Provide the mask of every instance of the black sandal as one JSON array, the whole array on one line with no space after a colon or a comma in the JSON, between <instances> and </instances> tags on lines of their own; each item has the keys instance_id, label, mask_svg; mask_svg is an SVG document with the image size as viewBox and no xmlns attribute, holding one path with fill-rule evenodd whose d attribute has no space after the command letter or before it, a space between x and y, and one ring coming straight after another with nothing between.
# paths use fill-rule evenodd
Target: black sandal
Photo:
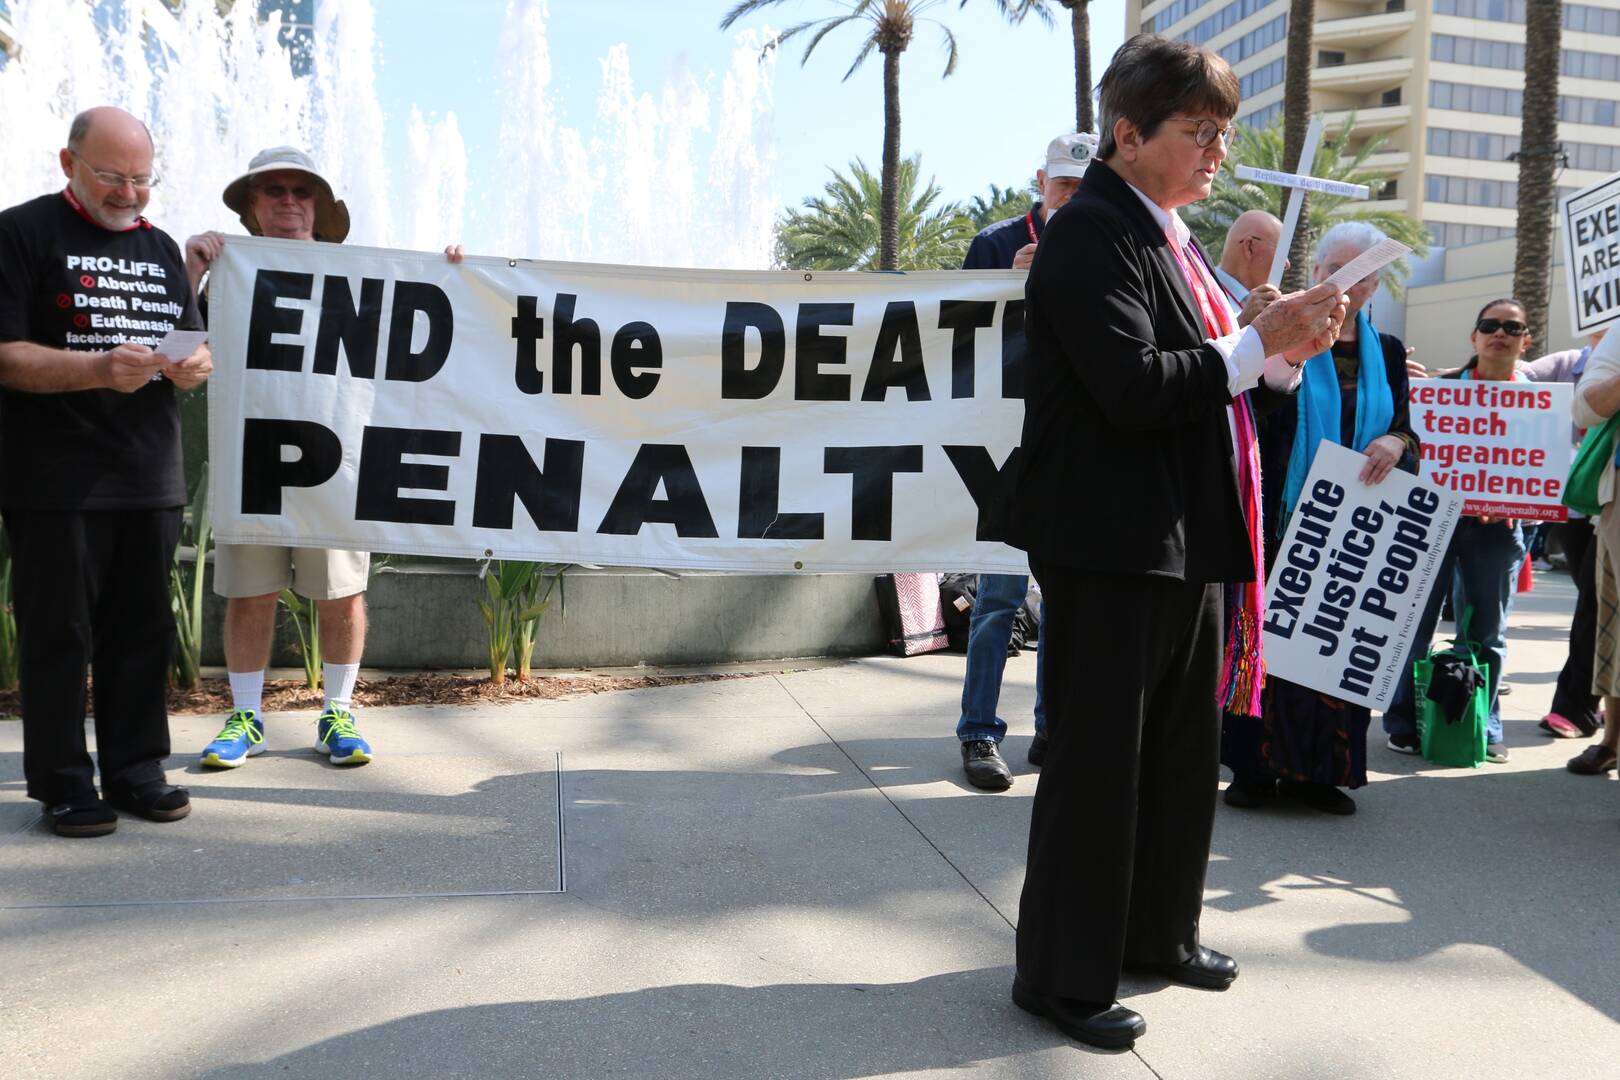
<instances>
[{"instance_id":1,"label":"black sandal","mask_svg":"<svg viewBox=\"0 0 1620 1080\"><path fill-rule=\"evenodd\" d=\"M107 802L116 808L156 822L170 822L182 819L191 812L188 790L157 780L126 790L108 790L105 794Z\"/></svg>"},{"instance_id":2,"label":"black sandal","mask_svg":"<svg viewBox=\"0 0 1620 1080\"><path fill-rule=\"evenodd\" d=\"M117 826L117 815L106 803L98 799L92 802L64 803L48 807L44 812L45 819L56 834L63 837L78 838L102 836L114 832Z\"/></svg>"}]
</instances>

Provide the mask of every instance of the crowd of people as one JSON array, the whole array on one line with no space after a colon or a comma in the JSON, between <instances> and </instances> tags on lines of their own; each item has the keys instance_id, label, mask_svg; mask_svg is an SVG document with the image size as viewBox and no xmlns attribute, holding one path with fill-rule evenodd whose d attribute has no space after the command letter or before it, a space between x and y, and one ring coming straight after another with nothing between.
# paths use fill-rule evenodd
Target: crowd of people
<instances>
[{"instance_id":1,"label":"crowd of people","mask_svg":"<svg viewBox=\"0 0 1620 1080\"><path fill-rule=\"evenodd\" d=\"M1239 975L1236 961L1203 943L1198 928L1222 762L1232 770L1226 803L1255 810L1284 797L1331 814L1350 814L1367 775L1368 708L1264 673L1260 644L1264 578L1320 445L1329 439L1364 456L1363 483L1417 470L1421 447L1408 413L1409 350L1372 320L1376 273L1341 291L1333 275L1384 238L1374 226L1347 220L1318 238L1306 289L1286 295L1268 278L1283 226L1266 212L1233 221L1216 264L1193 238L1178 211L1206 197L1231 140L1240 84L1222 57L1193 45L1140 34L1120 48L1099 83L1100 134L1063 134L1048 145L1031 211L987 228L971 244L966 267L1027 270L1025 417L1005 526L1007 541L1026 552L1042 597L1031 764L1040 767L1017 930L1016 1003L1093 1046L1124 1047L1146 1032L1145 1019L1116 1000L1122 969L1148 967L1177 982L1219 991ZM174 629L167 582L185 499L175 392L202 384L213 368L206 344L174 357L158 352L168 332L205 327L205 278L227 241L210 231L178 244L142 216L155 177L152 136L135 116L104 106L75 117L60 159L66 187L0 213L0 505L14 560L27 792L60 836L110 834L119 810L162 823L188 815L189 793L167 782L166 679ZM228 599L225 644L233 708L201 764L233 769L264 749L261 697L277 596L290 587L318 605L328 663L314 743L336 765L372 760L349 705L364 644L367 557L362 553L225 544L217 554L215 588ZM1579 594L1568 661L1543 728L1554 737L1604 737L1570 763L1573 771L1597 775L1614 768L1620 679L1620 512L1566 529ZM1497 703L1516 580L1527 549L1520 521L1465 516L1450 539L1412 653L1426 653L1448 593L1466 636L1483 644L1488 672L1489 762L1508 760ZM1599 428L1620 410L1620 338L1524 364L1532 344L1524 304L1509 297L1484 303L1467 335L1473 355L1447 379L1572 381L1576 427ZM1012 771L998 750L1009 726L996 714L1013 618L1030 585L1024 575L980 577L957 731L966 778L980 789L1007 790ZM306 154L279 146L257 154L221 197L251 235L341 244L350 212ZM1416 753L1415 693L1410 669L1382 720L1389 751ZM84 736L86 674L92 663L100 784ZM1605 506L1616 494L1612 453L1599 486Z\"/></svg>"}]
</instances>

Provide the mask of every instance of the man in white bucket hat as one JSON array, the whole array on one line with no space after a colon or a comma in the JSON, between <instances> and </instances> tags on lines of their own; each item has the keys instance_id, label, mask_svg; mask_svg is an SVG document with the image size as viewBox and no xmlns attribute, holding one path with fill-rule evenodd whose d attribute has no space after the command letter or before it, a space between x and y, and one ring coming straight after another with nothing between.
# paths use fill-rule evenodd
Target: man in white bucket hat
<instances>
[{"instance_id":1,"label":"man in white bucket hat","mask_svg":"<svg viewBox=\"0 0 1620 1080\"><path fill-rule=\"evenodd\" d=\"M356 730L351 704L367 627L364 598L369 572L368 552L251 544L219 544L216 551L214 589L227 599L224 640L233 707L220 734L203 750L201 765L234 769L264 750L264 725L260 714L265 669L270 659L277 603L282 590L290 588L313 602L320 618L324 703L317 725L315 747L336 765L360 765L371 761L372 749ZM256 153L245 172L224 188L223 200L252 236L341 244L351 230L348 210L307 154L293 147L279 146ZM228 241L219 232L206 232L187 239L186 272L198 294L205 275ZM459 247L450 251L452 261L460 261Z\"/></svg>"}]
</instances>

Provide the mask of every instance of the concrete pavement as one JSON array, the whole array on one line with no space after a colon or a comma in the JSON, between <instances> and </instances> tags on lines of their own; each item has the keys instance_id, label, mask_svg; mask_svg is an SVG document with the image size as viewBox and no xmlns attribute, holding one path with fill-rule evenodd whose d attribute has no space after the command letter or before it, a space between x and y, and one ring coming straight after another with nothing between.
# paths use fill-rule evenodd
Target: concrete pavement
<instances>
[{"instance_id":1,"label":"concrete pavement","mask_svg":"<svg viewBox=\"0 0 1620 1080\"><path fill-rule=\"evenodd\" d=\"M1027 1078L1596 1077L1620 1076L1620 925L1610 915L1620 883L1620 785L1563 770L1580 745L1536 734L1560 662L1572 591L1563 575L1543 575L1513 617L1505 707L1510 764L1449 771L1375 747L1356 817L1334 819L1291 807L1256 813L1220 807L1204 922L1205 940L1239 957L1243 977L1221 995L1136 978L1124 992L1150 1026L1133 1053L1107 1054L1076 1046L1009 1003L1013 935L1034 772L1022 760L1030 731L1033 654L1010 662L1002 711L1015 725L1005 747L1019 777L1007 794L976 794L964 784L953 739L962 657L876 658L754 678L501 707L375 709L360 718L380 757L362 770L336 770L311 750L313 716L271 715L267 753L237 771L200 773L195 759L219 718L176 716L171 776L193 789L194 815L170 826L125 819L113 837L71 842L48 835L21 791L19 724L0 722L0 1077L784 1077L967 1076Z\"/></svg>"}]
</instances>

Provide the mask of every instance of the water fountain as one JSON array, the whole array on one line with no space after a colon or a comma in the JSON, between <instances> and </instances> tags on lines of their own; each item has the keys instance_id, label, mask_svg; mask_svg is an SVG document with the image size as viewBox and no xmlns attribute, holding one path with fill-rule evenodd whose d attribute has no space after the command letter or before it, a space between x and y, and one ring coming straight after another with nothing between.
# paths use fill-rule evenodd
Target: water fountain
<instances>
[{"instance_id":1,"label":"water fountain","mask_svg":"<svg viewBox=\"0 0 1620 1080\"><path fill-rule=\"evenodd\" d=\"M154 190L149 214L177 238L205 228L241 231L219 202L219 192L255 151L270 143L308 147L356 212L352 243L432 250L459 239L473 252L558 259L732 268L768 266L774 210L770 129L772 59L761 62L758 36L738 36L727 71L700 75L678 66L655 93L637 89L627 48L615 45L601 62L603 80L590 126L570 125L552 91L547 0L509 0L494 68L497 72L500 148L482 168L470 159L455 113L432 114L431 90L402 117L385 116L376 85L378 42L371 0L317 0L308 74L295 76L278 13L261 23L246 0L222 15L213 0L186 0L171 19L160 5L54 0L12 0L13 20L23 51L0 71L0 117L4 117L6 152L0 159L0 206L61 186L55 158L73 113L92 104L115 103L148 120L156 138L162 183ZM390 142L403 143L407 184L395 182L384 150ZM152 7L153 32L126 13Z\"/></svg>"}]
</instances>

